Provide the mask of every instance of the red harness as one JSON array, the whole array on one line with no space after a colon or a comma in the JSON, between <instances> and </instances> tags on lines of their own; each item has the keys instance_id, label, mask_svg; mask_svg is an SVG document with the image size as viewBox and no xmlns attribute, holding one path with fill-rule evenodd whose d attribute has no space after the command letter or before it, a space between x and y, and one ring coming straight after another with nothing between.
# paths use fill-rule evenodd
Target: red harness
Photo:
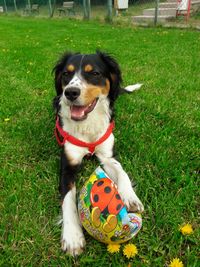
<instances>
[{"instance_id":1,"label":"red harness","mask_svg":"<svg viewBox=\"0 0 200 267\"><path fill-rule=\"evenodd\" d=\"M107 130L104 135L95 142L89 143L82 141L69 134L69 133L64 131L61 127L59 123L59 117L57 117L56 122L55 130L55 134L57 141L60 146L63 146L67 141L70 142L70 143L80 147L87 147L90 153L93 154L95 150L96 146L97 146L104 142L111 134L113 130L114 126L114 121L111 122ZM60 135L62 137L62 141L59 136ZM57 134L59 133L59 135Z\"/></svg>"}]
</instances>

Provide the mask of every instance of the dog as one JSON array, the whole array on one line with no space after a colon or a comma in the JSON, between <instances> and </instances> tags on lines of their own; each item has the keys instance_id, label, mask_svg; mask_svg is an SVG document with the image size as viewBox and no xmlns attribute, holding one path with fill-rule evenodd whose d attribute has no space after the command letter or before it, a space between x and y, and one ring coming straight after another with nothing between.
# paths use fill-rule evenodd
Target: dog
<instances>
[{"instance_id":1,"label":"dog","mask_svg":"<svg viewBox=\"0 0 200 267\"><path fill-rule=\"evenodd\" d=\"M79 218L76 205L76 184L77 174L84 156L95 154L106 172L113 181L117 184L119 193L128 210L134 211L139 213L143 212L143 205L132 188L130 180L120 163L113 157L114 137L112 131L114 126L113 119L113 112L114 104L119 95L123 91L131 91L139 88L141 85L129 86L124 89L121 87L122 79L120 67L115 59L110 55L100 51L93 54L69 53L65 53L57 63L53 70L55 77L55 87L57 95L54 99L54 105L57 115L55 132L58 142L62 146L60 176L59 190L62 198L62 229L61 242L62 250L67 252L73 256L79 255L85 246L85 240Z\"/></svg>"}]
</instances>

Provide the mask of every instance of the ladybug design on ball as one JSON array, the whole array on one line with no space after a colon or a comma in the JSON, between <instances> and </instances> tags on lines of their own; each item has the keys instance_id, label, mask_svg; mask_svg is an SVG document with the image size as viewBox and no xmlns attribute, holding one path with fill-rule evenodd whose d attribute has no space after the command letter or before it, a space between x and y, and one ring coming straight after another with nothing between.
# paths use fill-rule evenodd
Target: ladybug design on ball
<instances>
[{"instance_id":1,"label":"ladybug design on ball","mask_svg":"<svg viewBox=\"0 0 200 267\"><path fill-rule=\"evenodd\" d=\"M108 176L101 167L98 167L90 177L81 190L79 198L78 209L81 222L83 226L89 234L99 241L106 243L121 243L125 242L129 240L138 233L141 228L142 224L142 220L139 214L132 213L128 213L124 204L118 192L117 187L114 183Z\"/></svg>"},{"instance_id":2,"label":"ladybug design on ball","mask_svg":"<svg viewBox=\"0 0 200 267\"><path fill-rule=\"evenodd\" d=\"M101 223L100 218L100 214L102 214L105 218L107 214L108 216L106 220L106 221L102 227L105 232L110 232L114 230L116 228L118 220L117 219L117 215L124 206L124 205L119 194L115 185L109 178L103 178L101 179L96 181L93 185L90 194L90 199L92 207L92 212L91 216L93 224L97 227L99 227Z\"/></svg>"}]
</instances>

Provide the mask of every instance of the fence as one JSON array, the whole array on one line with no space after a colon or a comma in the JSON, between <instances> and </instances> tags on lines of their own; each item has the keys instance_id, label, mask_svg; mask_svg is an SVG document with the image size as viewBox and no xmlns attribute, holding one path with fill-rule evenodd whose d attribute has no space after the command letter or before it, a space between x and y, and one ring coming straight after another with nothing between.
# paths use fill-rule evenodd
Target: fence
<instances>
[{"instance_id":1,"label":"fence","mask_svg":"<svg viewBox=\"0 0 200 267\"><path fill-rule=\"evenodd\" d=\"M145 22L157 24L163 21L176 20L177 15L186 15L187 20L189 18L188 7L190 7L192 12L200 12L200 0L161 0L161 3L157 0L89 0L0 0L0 14L16 14L24 16L58 17L59 18L67 16L74 17L81 19L93 19L113 21L120 23ZM181 10L180 5L184 6L185 10Z\"/></svg>"}]
</instances>

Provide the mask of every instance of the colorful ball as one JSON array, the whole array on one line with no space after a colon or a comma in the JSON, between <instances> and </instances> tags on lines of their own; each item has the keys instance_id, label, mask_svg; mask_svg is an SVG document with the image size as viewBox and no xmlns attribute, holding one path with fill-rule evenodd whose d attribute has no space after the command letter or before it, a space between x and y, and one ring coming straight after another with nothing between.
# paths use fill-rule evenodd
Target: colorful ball
<instances>
[{"instance_id":1,"label":"colorful ball","mask_svg":"<svg viewBox=\"0 0 200 267\"><path fill-rule=\"evenodd\" d=\"M142 224L142 220L139 214L132 213L128 213L124 204L119 194L116 186L114 183L107 175L101 167L98 167L90 177L81 190L79 198L78 209L81 222L86 231L93 237L101 242L110 244L111 243L123 243L129 240L135 236L141 228Z\"/></svg>"}]
</instances>

